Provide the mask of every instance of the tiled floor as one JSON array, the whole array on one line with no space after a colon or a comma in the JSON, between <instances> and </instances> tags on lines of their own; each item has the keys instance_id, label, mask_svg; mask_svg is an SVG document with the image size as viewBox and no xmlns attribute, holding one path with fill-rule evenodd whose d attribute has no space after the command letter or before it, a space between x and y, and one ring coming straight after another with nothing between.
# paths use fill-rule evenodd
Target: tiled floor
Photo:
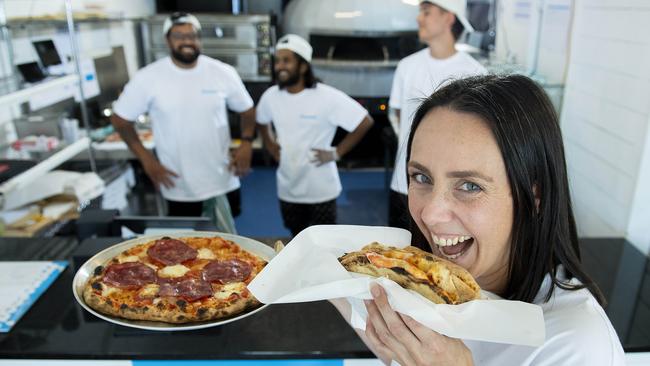
<instances>
[{"instance_id":1,"label":"tiled floor","mask_svg":"<svg viewBox=\"0 0 650 366\"><path fill-rule=\"evenodd\" d=\"M242 180L242 214L236 218L237 230L241 235L255 237L279 237L290 236L289 232L283 225L278 202L275 174L275 169L269 168L255 168L251 174ZM338 224L375 225L387 225L388 195L384 185L385 174L383 170L361 170L347 171L341 170L340 174L343 190L337 201L338 208L337 217Z\"/></svg>"},{"instance_id":2,"label":"tiled floor","mask_svg":"<svg viewBox=\"0 0 650 366\"><path fill-rule=\"evenodd\" d=\"M291 234L283 225L278 202L275 168L261 167L255 167L251 174L241 180L242 214L235 219L236 226L239 234L252 237L287 237ZM339 224L374 225L387 225L388 196L386 182L386 176L383 169L373 169L371 170L340 170L343 191L337 200L338 208L337 216ZM151 186L143 185L137 185L129 198L129 206L121 215L128 215L155 216L159 215L156 199Z\"/></svg>"}]
</instances>

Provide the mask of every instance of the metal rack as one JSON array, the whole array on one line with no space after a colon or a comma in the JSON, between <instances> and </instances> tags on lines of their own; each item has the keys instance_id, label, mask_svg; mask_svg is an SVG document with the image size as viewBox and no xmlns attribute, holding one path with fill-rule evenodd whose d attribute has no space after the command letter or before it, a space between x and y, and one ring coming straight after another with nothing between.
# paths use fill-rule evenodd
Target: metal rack
<instances>
[{"instance_id":1,"label":"metal rack","mask_svg":"<svg viewBox=\"0 0 650 366\"><path fill-rule=\"evenodd\" d=\"M79 60L79 50L72 10L71 0L64 0L65 10L65 19L70 40L72 61L75 66L75 74L67 75L25 86L20 85L17 81L17 75L13 60L14 52L13 48L11 27L8 23L4 0L0 0L0 35L1 39L0 46L5 48L7 59L0 61L1 65L9 65L9 70L3 69L6 76L3 86L5 90L0 90L0 107L8 107L25 102L35 95L52 91L67 85L77 85L80 98L79 104L81 109L82 121L86 131L90 131L88 112L81 81L82 77ZM94 154L88 138L83 138L65 148L26 171L14 177L0 186L0 209L4 208L8 202L13 201L25 194L24 187L38 180L62 163L70 159L83 151L88 150L90 167L93 173L97 172Z\"/></svg>"},{"instance_id":2,"label":"metal rack","mask_svg":"<svg viewBox=\"0 0 650 366\"><path fill-rule=\"evenodd\" d=\"M80 97L79 103L82 116L82 122L87 132L90 132L88 112L84 92L81 81L82 77L79 58L79 50L72 10L71 0L64 0L66 21L72 51L71 55L75 66L75 74L60 77L27 86L21 86L17 81L16 69L13 63L13 58L14 54L13 50L11 28L8 23L5 8L4 0L0 0L0 35L7 51L8 63L10 66L10 70L5 70L7 75L5 79L4 84L0 90L0 107L10 104L22 103L28 100L31 96L59 88L64 85L77 84ZM89 163L92 171L97 173L95 159L92 147L89 147ZM0 60L0 64L5 65L5 60Z\"/></svg>"}]
</instances>

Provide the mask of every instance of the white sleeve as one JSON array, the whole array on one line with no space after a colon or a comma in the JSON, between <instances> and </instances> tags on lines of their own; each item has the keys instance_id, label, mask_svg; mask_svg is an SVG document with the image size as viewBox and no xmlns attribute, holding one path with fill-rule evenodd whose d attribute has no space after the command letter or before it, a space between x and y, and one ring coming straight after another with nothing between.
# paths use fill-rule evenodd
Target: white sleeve
<instances>
[{"instance_id":1,"label":"white sleeve","mask_svg":"<svg viewBox=\"0 0 650 366\"><path fill-rule=\"evenodd\" d=\"M253 101L245 87L241 79L233 67L230 71L229 69L230 86L226 100L228 108L233 111L239 113L243 112L253 107L254 105Z\"/></svg>"},{"instance_id":2,"label":"white sleeve","mask_svg":"<svg viewBox=\"0 0 650 366\"><path fill-rule=\"evenodd\" d=\"M328 121L332 124L340 127L350 132L357 128L358 126L368 114L368 111L356 101L341 91L333 89L330 98L331 112L329 115Z\"/></svg>"},{"instance_id":3,"label":"white sleeve","mask_svg":"<svg viewBox=\"0 0 650 366\"><path fill-rule=\"evenodd\" d=\"M613 350L613 346L606 344L577 344L564 337L557 337L547 342L539 352L536 357L526 364L532 366L589 366L594 365L625 366L625 358L622 351Z\"/></svg>"},{"instance_id":4,"label":"white sleeve","mask_svg":"<svg viewBox=\"0 0 650 366\"><path fill-rule=\"evenodd\" d=\"M392 85L388 104L390 108L396 109L400 109L402 106L402 100L404 77L404 71L403 62L399 62L395 72Z\"/></svg>"},{"instance_id":5,"label":"white sleeve","mask_svg":"<svg viewBox=\"0 0 650 366\"><path fill-rule=\"evenodd\" d=\"M269 102L271 90L269 87L262 95L256 107L256 122L260 124L268 124L272 122L272 112L270 107L271 103Z\"/></svg>"},{"instance_id":6,"label":"white sleeve","mask_svg":"<svg viewBox=\"0 0 650 366\"><path fill-rule=\"evenodd\" d=\"M547 327L547 341L533 353L526 364L533 366L583 366L596 365L621 366L625 365L623 349L616 333L610 324L603 310L595 304L595 300L590 304L580 304L577 310L567 314L563 314L561 318L550 318L545 319Z\"/></svg>"},{"instance_id":7,"label":"white sleeve","mask_svg":"<svg viewBox=\"0 0 650 366\"><path fill-rule=\"evenodd\" d=\"M149 93L151 89L142 74L136 74L126 85L123 91L113 106L113 112L120 117L128 121L135 121L139 115L145 114L148 111L151 97Z\"/></svg>"}]
</instances>

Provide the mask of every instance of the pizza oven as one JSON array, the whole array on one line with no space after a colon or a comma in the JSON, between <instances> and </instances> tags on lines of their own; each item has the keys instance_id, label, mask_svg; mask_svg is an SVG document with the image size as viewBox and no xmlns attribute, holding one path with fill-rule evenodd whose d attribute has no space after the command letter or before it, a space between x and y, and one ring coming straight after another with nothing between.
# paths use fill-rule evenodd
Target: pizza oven
<instances>
[{"instance_id":1,"label":"pizza oven","mask_svg":"<svg viewBox=\"0 0 650 366\"><path fill-rule=\"evenodd\" d=\"M387 117L389 97L395 70L399 60L423 47L418 40L416 19L419 9L419 0L291 0L286 7L283 19L283 33L295 33L308 40L314 49L312 63L316 77L351 96L366 108L375 120L374 126L354 150L346 156L347 160L364 164L389 166L396 147L396 139ZM341 140L345 133L339 128L333 143Z\"/></svg>"},{"instance_id":2,"label":"pizza oven","mask_svg":"<svg viewBox=\"0 0 650 366\"><path fill-rule=\"evenodd\" d=\"M302 0L292 0L286 7L284 19L284 33L293 33L308 39L314 50L312 63L316 76L325 83L333 86L362 102L373 113L385 113L387 99L390 93L394 71L399 60L423 47L418 41L416 17L418 12L418 0L332 0L324 1Z\"/></svg>"}]
</instances>

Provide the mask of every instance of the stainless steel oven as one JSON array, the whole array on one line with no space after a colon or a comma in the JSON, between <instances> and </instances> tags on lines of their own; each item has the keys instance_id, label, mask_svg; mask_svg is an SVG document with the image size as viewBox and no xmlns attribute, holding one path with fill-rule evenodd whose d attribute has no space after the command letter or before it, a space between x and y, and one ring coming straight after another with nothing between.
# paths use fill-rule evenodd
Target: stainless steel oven
<instances>
[{"instance_id":1,"label":"stainless steel oven","mask_svg":"<svg viewBox=\"0 0 650 366\"><path fill-rule=\"evenodd\" d=\"M201 23L202 29L201 33L202 53L232 65L238 72L242 80L258 82L270 81L272 73L271 50L275 40L275 30L269 15L219 15L195 14ZM150 17L143 27L143 42L145 49L145 61L149 63L168 55L169 51L162 30L163 24L168 15L161 14Z\"/></svg>"}]
</instances>

